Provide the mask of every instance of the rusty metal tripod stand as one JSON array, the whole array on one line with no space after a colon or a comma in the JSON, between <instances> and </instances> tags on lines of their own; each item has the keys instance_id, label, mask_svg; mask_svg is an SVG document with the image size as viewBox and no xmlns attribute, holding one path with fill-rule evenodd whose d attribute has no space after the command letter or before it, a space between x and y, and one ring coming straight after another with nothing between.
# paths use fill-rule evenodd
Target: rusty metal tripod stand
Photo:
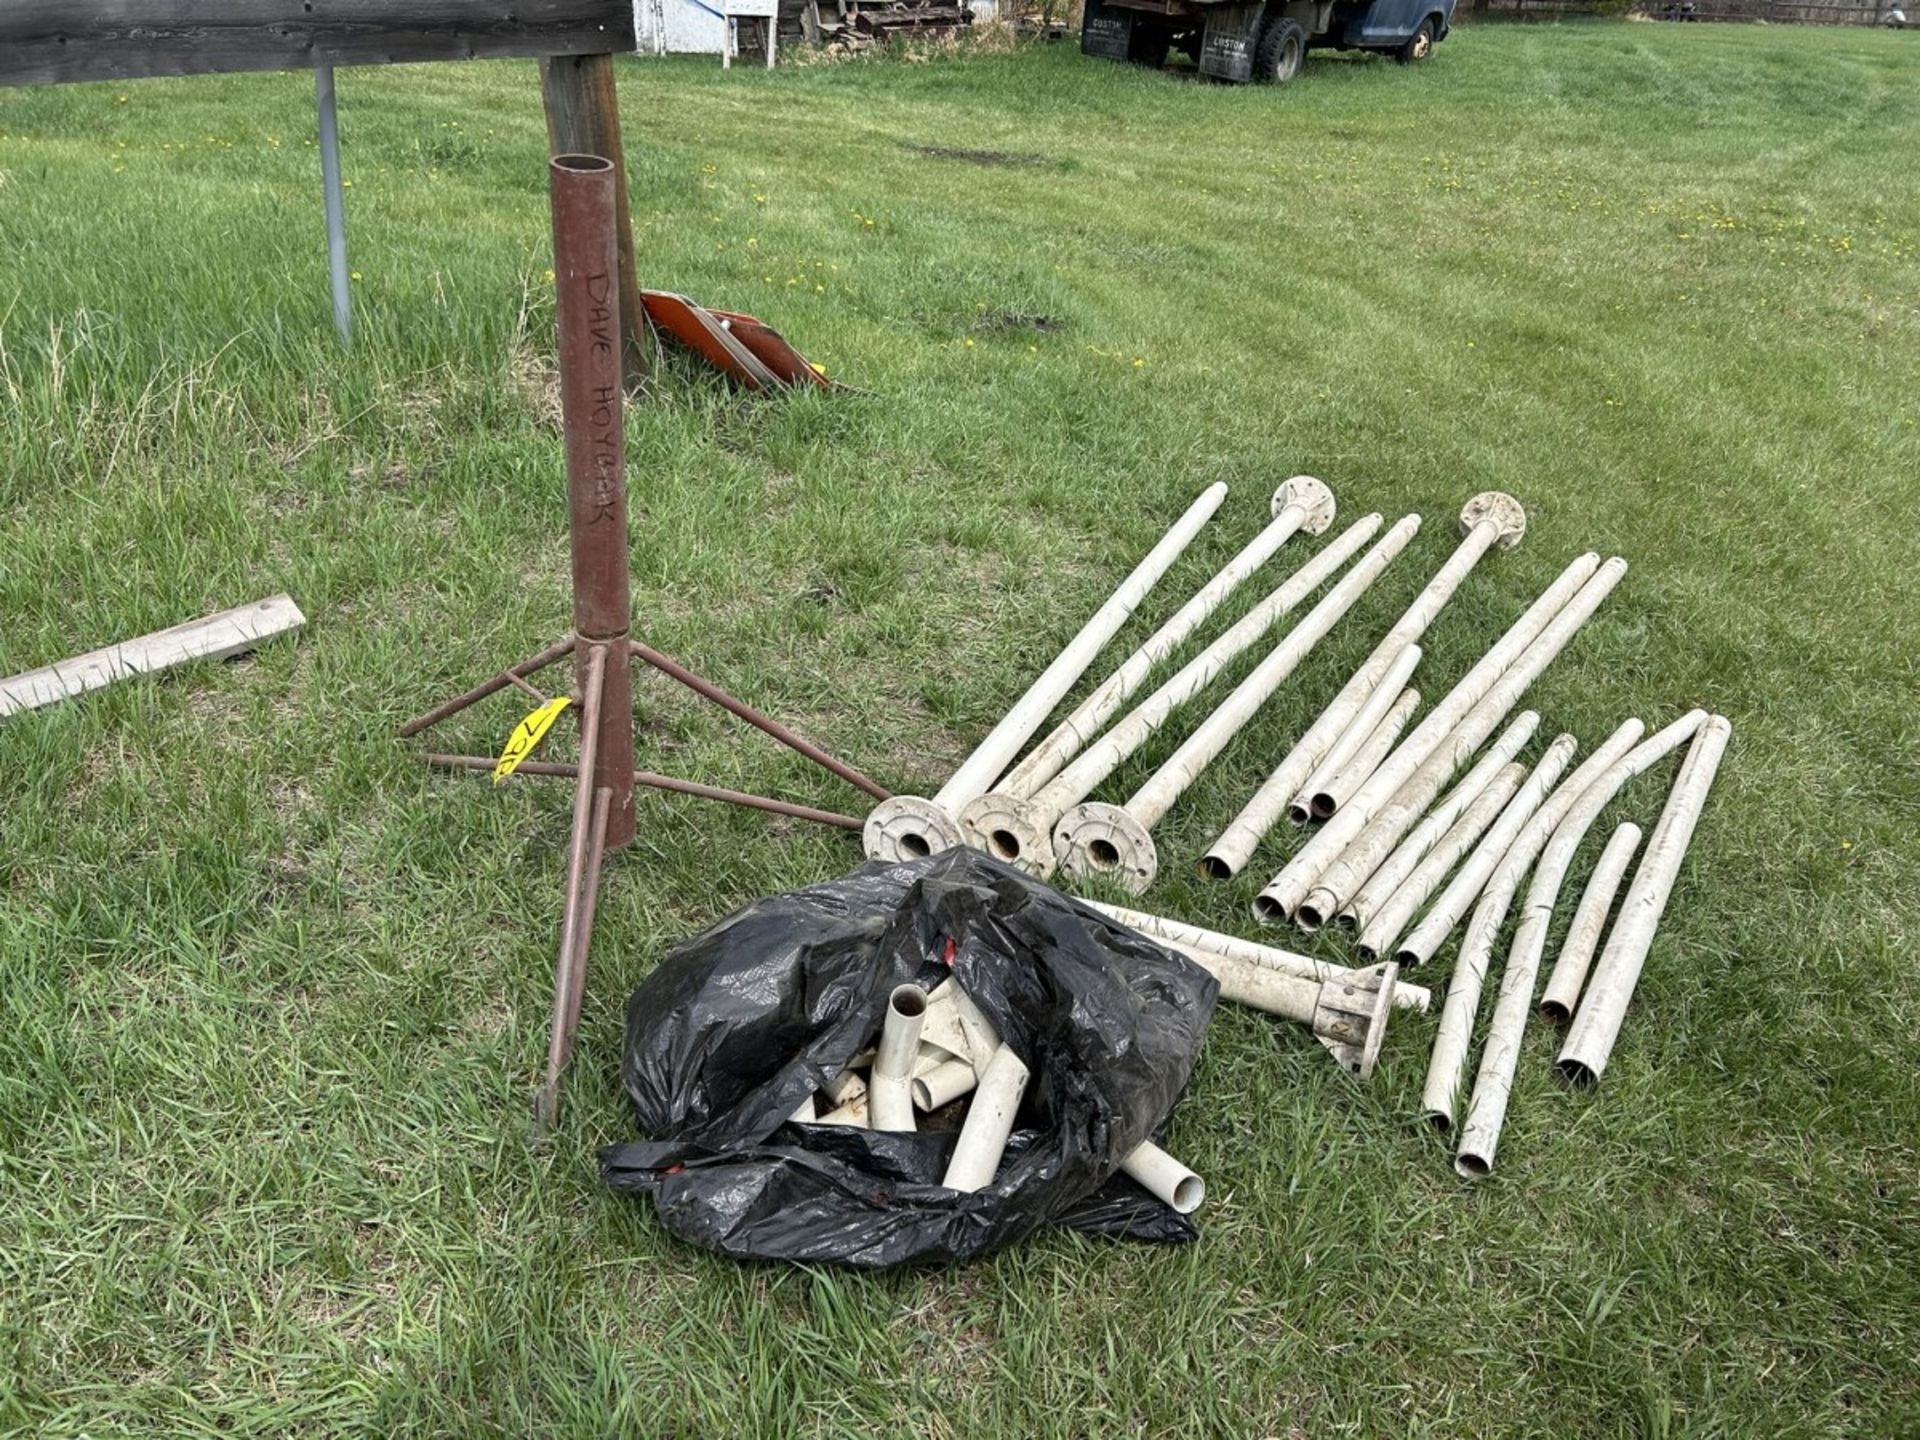
<instances>
[{"instance_id":1,"label":"rusty metal tripod stand","mask_svg":"<svg viewBox=\"0 0 1920 1440\"><path fill-rule=\"evenodd\" d=\"M577 765L525 760L517 772L575 779L573 814L546 1073L536 1107L542 1127L557 1121L562 1080L578 1022L604 853L628 844L635 835L634 786L643 785L859 831L859 818L635 769L631 661L640 660L737 716L879 801L891 794L861 773L668 657L629 636L631 597L622 436L622 379L617 288L614 171L608 159L565 154L552 160L550 169L561 402L568 490L574 634L403 725L398 735L410 737L510 686L545 704L529 677L572 655L581 740ZM496 761L486 756L427 754L426 763L448 769L491 770Z\"/></svg>"}]
</instances>

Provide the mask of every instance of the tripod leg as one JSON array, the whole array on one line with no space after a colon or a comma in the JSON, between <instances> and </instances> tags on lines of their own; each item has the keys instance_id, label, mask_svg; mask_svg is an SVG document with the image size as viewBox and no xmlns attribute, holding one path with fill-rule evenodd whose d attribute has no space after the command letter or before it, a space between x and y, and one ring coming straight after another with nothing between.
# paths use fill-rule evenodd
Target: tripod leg
<instances>
[{"instance_id":1,"label":"tripod leg","mask_svg":"<svg viewBox=\"0 0 1920 1440\"><path fill-rule=\"evenodd\" d=\"M578 1025L594 925L596 919L599 882L603 867L607 829L611 806L611 787L600 787L595 794L594 819L594 836L575 928L575 959L570 971L567 1000L566 1051L562 1058L563 1065L570 1059L573 1037Z\"/></svg>"},{"instance_id":2,"label":"tripod leg","mask_svg":"<svg viewBox=\"0 0 1920 1440\"><path fill-rule=\"evenodd\" d=\"M891 793L853 767L795 734L784 725L735 697L662 653L639 641L629 641L633 654L650 666L749 723L780 743L880 801L892 798Z\"/></svg>"},{"instance_id":3,"label":"tripod leg","mask_svg":"<svg viewBox=\"0 0 1920 1440\"><path fill-rule=\"evenodd\" d=\"M536 1107L536 1123L542 1128L551 1127L558 1119L561 1077L571 1050L573 1034L572 1020L576 965L584 966L584 947L578 941L591 868L596 874L604 843L607 807L596 807L593 781L608 648L598 644L588 651L580 717L582 740L577 774L563 913L555 975L554 998L546 1076Z\"/></svg>"},{"instance_id":4,"label":"tripod leg","mask_svg":"<svg viewBox=\"0 0 1920 1440\"><path fill-rule=\"evenodd\" d=\"M470 690L407 722L397 733L399 738L407 738L440 722L503 689L544 668L573 652L577 641L571 636L500 673Z\"/></svg>"}]
</instances>

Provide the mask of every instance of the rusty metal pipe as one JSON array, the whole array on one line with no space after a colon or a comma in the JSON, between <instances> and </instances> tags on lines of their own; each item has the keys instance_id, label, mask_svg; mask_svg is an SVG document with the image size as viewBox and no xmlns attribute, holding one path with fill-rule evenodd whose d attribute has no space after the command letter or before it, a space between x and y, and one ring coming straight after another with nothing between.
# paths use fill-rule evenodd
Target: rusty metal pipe
<instances>
[{"instance_id":1,"label":"rusty metal pipe","mask_svg":"<svg viewBox=\"0 0 1920 1440\"><path fill-rule=\"evenodd\" d=\"M890 799L892 793L856 769L795 734L785 726L639 640L629 640L632 653L650 666L732 713L777 741L878 800Z\"/></svg>"},{"instance_id":2,"label":"rusty metal pipe","mask_svg":"<svg viewBox=\"0 0 1920 1440\"><path fill-rule=\"evenodd\" d=\"M860 830L863 824L859 818L749 793L685 780L638 769L634 777L636 785L677 793L845 829ZM497 762L490 757L439 753L422 756L424 762L435 768L490 771ZM566 763L529 760L517 767L517 773L574 779L578 773L578 766Z\"/></svg>"},{"instance_id":3,"label":"rusty metal pipe","mask_svg":"<svg viewBox=\"0 0 1920 1440\"><path fill-rule=\"evenodd\" d=\"M398 738L407 738L437 724L514 683L516 679L534 674L574 651L577 641L571 636L506 669L460 695L441 704L409 721L397 731Z\"/></svg>"},{"instance_id":4,"label":"rusty metal pipe","mask_svg":"<svg viewBox=\"0 0 1920 1440\"><path fill-rule=\"evenodd\" d=\"M596 830L593 816L596 787L592 784L600 713L605 697L604 681L607 669L607 646L598 645L588 648L580 718L582 737L581 761L577 769L574 804L555 977L546 1074L537 1107L537 1121L549 1127L558 1119L560 1082L571 1047L571 1029L568 1022L578 967L585 962L578 940L581 904L586 885L586 869Z\"/></svg>"},{"instance_id":5,"label":"rusty metal pipe","mask_svg":"<svg viewBox=\"0 0 1920 1440\"><path fill-rule=\"evenodd\" d=\"M622 431L623 388L615 217L616 175L611 161L595 155L559 155L550 161L550 195L554 249L559 383L566 465L575 631L583 644L576 652L576 677L585 692L587 663L583 650L612 645L624 653L630 621L631 600ZM633 839L635 772L630 669L626 664L603 666L603 703L596 713L591 782L580 791L590 804L592 789L604 786L612 791L607 840L616 849Z\"/></svg>"},{"instance_id":6,"label":"rusty metal pipe","mask_svg":"<svg viewBox=\"0 0 1920 1440\"><path fill-rule=\"evenodd\" d=\"M575 930L575 960L569 979L566 1028L567 1038L565 1060L570 1060L574 1037L580 1016L592 936L596 918L599 883L604 866L605 833L610 811L611 791L603 787L595 791L593 818L593 833Z\"/></svg>"}]
</instances>

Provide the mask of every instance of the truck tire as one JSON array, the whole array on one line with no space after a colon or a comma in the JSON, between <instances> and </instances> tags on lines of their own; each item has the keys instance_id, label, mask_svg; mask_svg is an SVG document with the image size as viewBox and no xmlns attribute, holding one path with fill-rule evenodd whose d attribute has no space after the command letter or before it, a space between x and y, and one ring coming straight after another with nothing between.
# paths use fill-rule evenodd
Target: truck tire
<instances>
[{"instance_id":1,"label":"truck tire","mask_svg":"<svg viewBox=\"0 0 1920 1440\"><path fill-rule=\"evenodd\" d=\"M1166 27L1158 21L1149 21L1145 15L1136 16L1128 44L1127 58L1129 63L1155 68L1164 67L1168 49L1168 35Z\"/></svg>"},{"instance_id":2,"label":"truck tire","mask_svg":"<svg viewBox=\"0 0 1920 1440\"><path fill-rule=\"evenodd\" d=\"M1299 71L1306 49L1306 34L1299 22L1283 17L1274 17L1263 27L1256 46L1252 77L1257 84L1283 84L1291 80Z\"/></svg>"},{"instance_id":3,"label":"truck tire","mask_svg":"<svg viewBox=\"0 0 1920 1440\"><path fill-rule=\"evenodd\" d=\"M1433 49L1435 32L1433 19L1429 18L1422 21L1421 25L1395 53L1396 60L1402 64L1413 64L1429 57Z\"/></svg>"}]
</instances>

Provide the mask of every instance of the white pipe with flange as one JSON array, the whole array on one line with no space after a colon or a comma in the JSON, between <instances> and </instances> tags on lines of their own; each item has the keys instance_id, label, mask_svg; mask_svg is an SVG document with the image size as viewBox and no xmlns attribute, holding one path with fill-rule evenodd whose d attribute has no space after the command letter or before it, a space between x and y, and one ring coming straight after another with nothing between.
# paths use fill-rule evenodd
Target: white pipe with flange
<instances>
[{"instance_id":1,"label":"white pipe with flange","mask_svg":"<svg viewBox=\"0 0 1920 1440\"><path fill-rule=\"evenodd\" d=\"M1393 946L1408 922L1500 815L1526 778L1527 768L1518 762L1509 762L1480 794L1379 910L1357 943L1356 950L1366 959L1394 953Z\"/></svg>"},{"instance_id":2,"label":"white pipe with flange","mask_svg":"<svg viewBox=\"0 0 1920 1440\"><path fill-rule=\"evenodd\" d=\"M1284 810L1290 796L1306 780L1352 722L1353 715L1382 684L1384 674L1404 648L1421 637L1480 559L1495 545L1507 550L1518 544L1525 533L1526 515L1518 500L1501 492L1486 492L1471 499L1459 515L1463 537L1455 551L1248 802L1213 843L1201 863L1202 872L1213 878L1229 878L1243 867Z\"/></svg>"},{"instance_id":3,"label":"white pipe with flange","mask_svg":"<svg viewBox=\"0 0 1920 1440\"><path fill-rule=\"evenodd\" d=\"M963 806L990 787L1013 758L1222 503L1228 488L1218 481L1201 494L1043 672L932 799L898 794L876 806L865 821L863 840L867 857L892 861L919 858L963 843L958 817Z\"/></svg>"},{"instance_id":4,"label":"white pipe with flange","mask_svg":"<svg viewBox=\"0 0 1920 1440\"><path fill-rule=\"evenodd\" d=\"M971 1193L990 1185L998 1169L1029 1077L1027 1066L1004 1043L989 1060L970 1105L942 1184L946 1188Z\"/></svg>"},{"instance_id":5,"label":"white pipe with flange","mask_svg":"<svg viewBox=\"0 0 1920 1440\"><path fill-rule=\"evenodd\" d=\"M1383 904L1388 902L1429 853L1448 834L1472 804L1529 742L1540 721L1538 713L1529 709L1516 718L1462 780L1420 821L1336 918L1346 927L1364 932Z\"/></svg>"},{"instance_id":6,"label":"white pipe with flange","mask_svg":"<svg viewBox=\"0 0 1920 1440\"><path fill-rule=\"evenodd\" d=\"M1599 947L1614 900L1643 834L1639 825L1624 821L1614 832L1599 857L1575 911L1559 955L1538 1007L1543 1019L1564 1024L1573 1014L1592 960Z\"/></svg>"},{"instance_id":7,"label":"white pipe with flange","mask_svg":"<svg viewBox=\"0 0 1920 1440\"><path fill-rule=\"evenodd\" d=\"M1521 828L1487 880L1465 932L1448 989L1423 1090L1422 1103L1429 1120L1441 1131L1450 1131L1454 1123L1474 1025L1492 951L1520 883L1558 824L1584 791L1639 740L1645 727L1638 719L1629 719L1556 789Z\"/></svg>"},{"instance_id":8,"label":"white pipe with flange","mask_svg":"<svg viewBox=\"0 0 1920 1440\"><path fill-rule=\"evenodd\" d=\"M1313 477L1299 474L1284 482L1272 495L1270 523L1128 657L1051 732L991 788L996 793L1022 799L1032 795L1062 770L1093 738L1146 679L1150 671L1183 643L1244 581L1268 561L1297 531L1318 536L1330 526L1336 513L1335 497L1325 484ZM968 831L968 843L976 843L975 833ZM963 810L962 829L968 829Z\"/></svg>"},{"instance_id":9,"label":"white pipe with flange","mask_svg":"<svg viewBox=\"0 0 1920 1440\"><path fill-rule=\"evenodd\" d=\"M1579 792L1541 848L1508 952L1479 1064L1455 1162L1457 1171L1467 1178L1481 1178L1492 1170L1554 908L1573 856L1598 815L1626 782L1690 739L1706 719L1706 712L1697 709L1636 745Z\"/></svg>"},{"instance_id":10,"label":"white pipe with flange","mask_svg":"<svg viewBox=\"0 0 1920 1440\"><path fill-rule=\"evenodd\" d=\"M1582 1087L1597 1084L1603 1074L1665 908L1731 736L1731 723L1717 714L1700 727L1633 878L1592 979L1556 1062L1561 1074Z\"/></svg>"},{"instance_id":11,"label":"white pipe with flange","mask_svg":"<svg viewBox=\"0 0 1920 1440\"><path fill-rule=\"evenodd\" d=\"M870 1074L868 1100L872 1129L909 1132L916 1130L909 1085L920 1053L919 1040L928 1001L927 992L915 984L897 985L890 994L877 1052Z\"/></svg>"},{"instance_id":12,"label":"white pipe with flange","mask_svg":"<svg viewBox=\"0 0 1920 1440\"><path fill-rule=\"evenodd\" d=\"M1159 861L1149 831L1404 548L1417 526L1417 517L1410 516L1391 531L1348 571L1201 723L1166 762L1121 806L1086 801L1064 813L1053 830L1055 858L1080 879L1109 874L1135 895L1145 890L1156 875Z\"/></svg>"},{"instance_id":13,"label":"white pipe with flange","mask_svg":"<svg viewBox=\"0 0 1920 1440\"><path fill-rule=\"evenodd\" d=\"M1331 981L1358 973L1348 968L1167 917L1095 901L1081 901L1089 907L1173 948L1196 949L1315 982ZM1393 1001L1396 1006L1425 1012L1431 1004L1430 992L1423 987L1399 981L1394 988Z\"/></svg>"},{"instance_id":14,"label":"white pipe with flange","mask_svg":"<svg viewBox=\"0 0 1920 1440\"><path fill-rule=\"evenodd\" d=\"M1267 924L1292 917L1325 870L1333 866L1405 783L1600 568L1600 556L1589 552L1573 560L1405 739L1360 790L1279 871L1255 900L1255 915Z\"/></svg>"},{"instance_id":15,"label":"white pipe with flange","mask_svg":"<svg viewBox=\"0 0 1920 1440\"><path fill-rule=\"evenodd\" d=\"M1052 874L1056 859L1048 836L1062 813L1087 795L1160 728L1174 710L1207 687L1229 664L1344 564L1381 526L1382 516L1373 513L1354 523L1182 667L1037 792L1024 798L993 789L974 799L960 814L970 844L1042 880ZM1418 527L1418 517L1408 517L1389 537L1405 526Z\"/></svg>"},{"instance_id":16,"label":"white pipe with flange","mask_svg":"<svg viewBox=\"0 0 1920 1440\"><path fill-rule=\"evenodd\" d=\"M1314 794L1330 784L1368 740L1394 704L1424 653L1417 643L1404 645L1373 690L1354 713L1351 720L1303 783L1288 807L1289 818L1297 824L1307 824L1314 816L1311 801Z\"/></svg>"},{"instance_id":17,"label":"white pipe with flange","mask_svg":"<svg viewBox=\"0 0 1920 1440\"><path fill-rule=\"evenodd\" d=\"M1420 692L1411 686L1402 691L1361 745L1326 783L1315 790L1308 805L1312 816L1322 819L1330 817L1374 772L1392 749L1420 702Z\"/></svg>"},{"instance_id":18,"label":"white pipe with flange","mask_svg":"<svg viewBox=\"0 0 1920 1440\"><path fill-rule=\"evenodd\" d=\"M1376 811L1369 823L1320 875L1295 913L1295 919L1311 926L1332 917L1373 873L1461 767L1497 729L1533 681L1552 663L1625 575L1626 560L1616 557L1606 562L1477 701Z\"/></svg>"},{"instance_id":19,"label":"white pipe with flange","mask_svg":"<svg viewBox=\"0 0 1920 1440\"><path fill-rule=\"evenodd\" d=\"M1143 1142L1120 1161L1120 1170L1179 1214L1190 1214L1204 1202L1205 1184L1201 1177L1165 1151L1151 1142Z\"/></svg>"},{"instance_id":20,"label":"white pipe with flange","mask_svg":"<svg viewBox=\"0 0 1920 1440\"><path fill-rule=\"evenodd\" d=\"M1216 977L1223 999L1305 1025L1342 1066L1363 1081L1371 1077L1395 1001L1399 967L1391 962L1345 973L1318 983L1176 941L1164 942Z\"/></svg>"}]
</instances>

